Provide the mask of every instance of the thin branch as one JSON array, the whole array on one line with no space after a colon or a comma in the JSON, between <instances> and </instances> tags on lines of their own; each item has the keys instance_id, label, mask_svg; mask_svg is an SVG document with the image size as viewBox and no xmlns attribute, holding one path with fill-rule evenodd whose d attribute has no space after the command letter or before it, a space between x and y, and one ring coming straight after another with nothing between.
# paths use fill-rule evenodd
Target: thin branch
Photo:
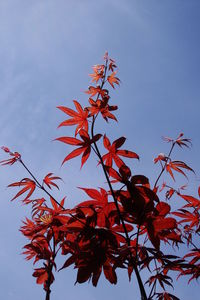
<instances>
[{"instance_id":1,"label":"thin branch","mask_svg":"<svg viewBox=\"0 0 200 300\"><path fill-rule=\"evenodd\" d=\"M154 185L154 189L156 187L158 182L166 168L167 164L169 160L173 149L175 145L175 142L173 142L170 150L165 163L164 166L163 165L161 171L156 180Z\"/></svg>"},{"instance_id":2,"label":"thin branch","mask_svg":"<svg viewBox=\"0 0 200 300\"><path fill-rule=\"evenodd\" d=\"M38 187L39 188L45 192L58 206L64 210L65 210L65 207L60 204L45 188L44 186L40 184L40 183L37 179L25 164L21 159L20 157L19 161L22 165L27 171L31 176L37 185ZM88 224L87 224L75 216L70 213L69 214L70 216L77 221L78 221L84 225L84 226L88 226Z\"/></svg>"}]
</instances>

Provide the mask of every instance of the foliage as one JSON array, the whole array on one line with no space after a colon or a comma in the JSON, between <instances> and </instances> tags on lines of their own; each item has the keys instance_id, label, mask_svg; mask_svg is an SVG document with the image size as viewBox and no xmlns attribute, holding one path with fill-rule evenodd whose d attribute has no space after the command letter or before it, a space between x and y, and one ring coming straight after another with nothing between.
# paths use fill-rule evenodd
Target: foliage
<instances>
[{"instance_id":1,"label":"foliage","mask_svg":"<svg viewBox=\"0 0 200 300\"><path fill-rule=\"evenodd\" d=\"M165 155L161 153L154 159L155 164L160 164L160 172L154 185L150 185L150 180L144 175L133 174L124 159L139 159L139 155L132 151L121 148L126 141L125 137L120 137L111 142L106 134L95 133L95 124L100 117L108 123L109 119L116 121L114 113L119 107L110 104L109 86L113 88L120 84L120 79L116 76L117 68L114 60L108 57L106 52L103 64L94 66L91 76L93 84L87 90L89 106L82 107L78 101L74 101L75 110L62 106L57 106L67 117L58 127L75 126L75 133L72 137L65 136L55 139L74 148L64 159L63 164L76 157L81 156L81 168L85 165L92 151L95 153L106 179L108 186L107 191L103 188L80 188L87 196L85 201L77 204L73 209L64 207L65 198L59 201L52 196L51 191L54 187L59 189L58 183L61 178L51 173L47 173L41 184L23 162L21 155L17 152L12 152L6 147L1 147L10 157L1 161L1 165L11 165L18 162L24 167L31 177L9 184L9 187L16 187L20 189L12 200L20 198L23 204L31 207L31 218L26 218L23 222L20 231L28 240L23 252L27 260L33 259L33 263L38 265L33 274L37 283L43 285L46 296L46 300L50 299L50 288L54 281L57 268L56 259L59 254L66 257L63 265L59 267L59 272L72 264L77 271L76 282L81 283L91 280L93 285L97 285L102 272L107 280L112 284L117 284L117 269L122 268L126 271L130 280L134 271L140 289L141 299L177 300L177 297L166 291L167 287L173 287L172 271L181 276L189 275L189 281L196 279L200 276L200 249L195 243L200 233L200 188L197 197L185 194L185 186L177 188L166 183L160 184L159 182L164 172L168 173L175 183L175 174L180 174L186 177L189 172L194 172L185 162L171 159L174 147L189 147L192 142L181 134L175 139L164 138L170 145L169 155ZM179 250L186 245L187 252L183 258L172 254L173 248ZM178 198L181 205L176 211L171 211L171 201ZM36 188L44 193L40 199L32 199ZM144 283L141 276L144 269L149 271L149 279ZM100 153L100 142L104 149L104 154Z\"/></svg>"}]
</instances>

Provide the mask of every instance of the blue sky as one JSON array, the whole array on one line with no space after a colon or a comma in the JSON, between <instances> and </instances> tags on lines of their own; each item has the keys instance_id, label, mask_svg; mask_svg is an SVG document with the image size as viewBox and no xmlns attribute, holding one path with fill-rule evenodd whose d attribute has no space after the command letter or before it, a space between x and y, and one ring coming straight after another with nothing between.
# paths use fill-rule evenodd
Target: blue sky
<instances>
[{"instance_id":1,"label":"blue sky","mask_svg":"<svg viewBox=\"0 0 200 300\"><path fill-rule=\"evenodd\" d=\"M76 159L60 168L61 163L69 148L51 140L62 135L70 135L73 129L55 129L65 116L55 108L59 105L72 106L72 99L77 99L86 106L87 98L83 91L87 89L92 65L101 63L103 55L107 49L111 57L115 59L119 68L120 88L112 92L113 103L119 106L117 116L119 121L117 125L111 122L109 126L105 125L104 129L113 139L123 135L127 137L126 146L140 155L140 162L133 165L135 172L144 174L153 180L159 171L153 164L153 159L159 152L168 152L168 146L162 142L161 136L166 135L176 137L181 131L194 142L191 150L175 151L175 158L182 159L196 170L196 176L191 176L191 192L195 193L200 181L199 160L200 144L199 135L200 123L199 118L200 104L200 44L199 39L200 17L200 0L151 0L147 1L122 0L78 0L50 0L46 1L0 0L0 123L1 129L0 144L20 152L35 174L40 178L52 171L63 178L64 182L61 189L62 195L67 195L67 204L71 206L83 199L81 192L76 190L76 186L99 187L105 180L96 167L96 161L91 159L86 167L80 172L80 160ZM32 265L25 262L24 257L19 254L25 241L18 231L21 221L28 212L19 202L10 203L13 193L5 187L9 184L28 175L18 166L0 168L0 192L1 196L0 229L1 244L0 253L0 262L1 266L0 277L2 299L8 300L43 299L43 291L41 286L35 284L35 280L32 276ZM76 275L73 269L58 273L56 282L53 286L52 300L77 299L97 300L102 298L120 300L139 299L136 280L128 283L127 274L119 271L119 284L111 287L102 277L97 288L87 284L74 286ZM199 285L194 282L188 287L185 280L179 280L175 287L176 294L183 300L191 299L191 293L196 300L199 294Z\"/></svg>"}]
</instances>

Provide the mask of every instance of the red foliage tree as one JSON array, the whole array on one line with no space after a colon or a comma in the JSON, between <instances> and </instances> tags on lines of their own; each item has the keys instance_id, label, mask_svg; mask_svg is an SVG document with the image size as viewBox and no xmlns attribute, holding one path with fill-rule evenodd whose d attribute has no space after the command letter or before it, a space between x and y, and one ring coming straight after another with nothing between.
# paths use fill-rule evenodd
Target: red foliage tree
<instances>
[{"instance_id":1,"label":"red foliage tree","mask_svg":"<svg viewBox=\"0 0 200 300\"><path fill-rule=\"evenodd\" d=\"M124 159L139 159L138 155L133 151L121 149L126 139L122 137L118 138L112 143L108 137L99 133L95 134L95 124L99 118L103 118L108 123L108 119L117 120L113 112L119 108L110 104L109 87L115 88L121 82L117 76L116 65L106 52L103 64L94 66L91 76L93 83L86 92L89 96L89 105L83 108L78 101L74 101L75 110L62 106L57 107L68 116L59 126L75 126L74 136L70 137L66 136L57 138L56 140L72 146L73 150L64 159L62 164L73 158L81 156L81 167L86 164L92 150L96 155L107 182L109 189L80 188L87 194L87 200L78 204L72 209L64 207L65 198L58 202L51 194L51 188L58 188L58 182L61 178L50 173L40 183L23 161L21 155L17 152L12 152L6 147L1 148L11 157L1 161L1 165L11 165L17 162L23 166L30 176L8 186L21 188L11 200L19 198L26 205L31 206L32 217L23 221L20 231L28 240L23 252L27 260L33 259L33 263L39 264L33 274L38 284L42 284L45 290L46 300L50 299L51 288L57 268L56 259L58 255L67 256L63 265L58 270L62 270L73 264L77 271L77 277L76 282L81 283L91 280L93 285L96 286L103 270L105 278L112 284L117 284L117 269L122 268L126 270L130 281L133 271L136 276L142 299L174 300L179 299L165 290L167 286L173 286L171 275L173 271L178 272L178 277L189 275L189 281L196 279L200 276L200 248L196 245L200 232L200 187L198 191L198 198L184 193L185 186L177 188L166 183L160 184L160 179L164 172L168 172L175 182L175 174L179 173L186 177L186 172L194 172L186 163L171 159L174 147L189 147L192 142L181 134L175 139L163 138L171 145L168 155L160 154L154 159L155 164L160 164L160 172L154 184L150 186L150 181L146 176L133 174ZM174 248L180 249L182 245L187 245L188 250L184 257L179 257L171 253ZM176 211L171 211L170 200L179 196L181 205ZM40 189L43 194L42 198L31 200L36 189ZM144 269L149 271L149 277L145 284L142 279L142 273ZM103 145L105 153L101 155L99 143Z\"/></svg>"}]
</instances>

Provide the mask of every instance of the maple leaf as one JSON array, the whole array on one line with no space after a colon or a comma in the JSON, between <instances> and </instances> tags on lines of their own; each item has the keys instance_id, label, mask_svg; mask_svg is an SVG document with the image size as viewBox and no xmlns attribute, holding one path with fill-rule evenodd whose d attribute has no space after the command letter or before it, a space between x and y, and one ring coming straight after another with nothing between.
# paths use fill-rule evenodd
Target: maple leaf
<instances>
[{"instance_id":1,"label":"maple leaf","mask_svg":"<svg viewBox=\"0 0 200 300\"><path fill-rule=\"evenodd\" d=\"M28 199L33 193L36 187L36 183L32 180L28 178L25 178L23 179L19 182L11 183L13 184L8 185L8 187L14 187L18 186L19 187L24 187L10 200L13 200L20 196L24 193L28 191L28 193L24 200Z\"/></svg>"},{"instance_id":2,"label":"maple leaf","mask_svg":"<svg viewBox=\"0 0 200 300\"><path fill-rule=\"evenodd\" d=\"M96 215L97 220L96 222L97 226L102 227L112 228L112 230L117 231L118 229L121 230L117 227L113 228L112 225L113 225L113 221L110 217L110 215L116 216L117 212L115 204L112 202L108 202L108 193L102 188L100 188L100 191L96 190L97 189L81 188L89 197L93 198L91 200L87 200L77 205L80 208L87 207L91 209L92 206L97 213L97 217ZM84 213L88 215L88 210L87 209Z\"/></svg>"},{"instance_id":3,"label":"maple leaf","mask_svg":"<svg viewBox=\"0 0 200 300\"><path fill-rule=\"evenodd\" d=\"M190 262L191 265L192 263L192 265L199 261L200 259L200 249L192 249L192 252L188 253L184 256L184 258L193 257Z\"/></svg>"},{"instance_id":4,"label":"maple leaf","mask_svg":"<svg viewBox=\"0 0 200 300\"><path fill-rule=\"evenodd\" d=\"M114 69L117 68L117 67L114 60L110 58L109 61L109 65L108 70L112 70L110 71L114 72Z\"/></svg>"},{"instance_id":5,"label":"maple leaf","mask_svg":"<svg viewBox=\"0 0 200 300\"><path fill-rule=\"evenodd\" d=\"M68 209L64 209L65 196L60 202L56 201L53 197L50 197L50 200L52 208L49 207L41 198L38 204L36 201L36 203L33 207L32 213L34 217L37 213L38 218L36 218L38 224L47 225L51 223L56 223L58 227L58 223L60 225L59 226L67 222L69 217L68 217L64 214L69 214L70 212L70 210Z\"/></svg>"},{"instance_id":6,"label":"maple leaf","mask_svg":"<svg viewBox=\"0 0 200 300\"><path fill-rule=\"evenodd\" d=\"M52 177L53 173L48 173L43 180L44 185L45 183L51 190L51 186L53 186L57 188L58 190L59 188L58 186L55 182L54 184L54 180L63 180L59 177L57 176L53 176Z\"/></svg>"},{"instance_id":7,"label":"maple leaf","mask_svg":"<svg viewBox=\"0 0 200 300\"><path fill-rule=\"evenodd\" d=\"M170 205L164 202L159 202L156 206L156 215L160 215L158 216L163 217L165 216L169 213L171 208L170 209Z\"/></svg>"},{"instance_id":8,"label":"maple leaf","mask_svg":"<svg viewBox=\"0 0 200 300\"><path fill-rule=\"evenodd\" d=\"M92 279L92 284L96 287L103 268L104 274L107 280L112 284L116 284L117 278L115 271L114 262L114 257L112 253L112 248L113 250L120 245L119 244L114 234L110 230L103 228L86 227L82 228L79 227L78 231L73 233L78 237L69 241L69 250L72 255L65 263L62 268L64 268L73 263L75 264L75 268L78 269L76 282L82 283L88 280Z\"/></svg>"},{"instance_id":9,"label":"maple leaf","mask_svg":"<svg viewBox=\"0 0 200 300\"><path fill-rule=\"evenodd\" d=\"M36 282L39 284L44 284L45 282L46 280L47 282L48 277L48 273L46 269L47 268L39 268L35 269L35 270L33 274L34 275L32 276L37 278Z\"/></svg>"},{"instance_id":10,"label":"maple leaf","mask_svg":"<svg viewBox=\"0 0 200 300\"><path fill-rule=\"evenodd\" d=\"M115 164L119 167L118 168L126 164L121 160L120 156L121 156L129 158L134 158L139 159L139 156L134 152L127 150L118 150L124 143L126 139L125 137L122 137L114 141L111 146L110 140L109 140L105 134L103 140L104 146L109 152L101 157L107 167L112 167L113 162L114 160Z\"/></svg>"},{"instance_id":11,"label":"maple leaf","mask_svg":"<svg viewBox=\"0 0 200 300\"><path fill-rule=\"evenodd\" d=\"M86 194L98 203L101 204L107 204L108 202L108 195L105 189L101 188L100 187L100 191L99 191L95 189L90 188L86 188L79 187L81 190L85 191ZM81 205L86 202L83 202L79 205ZM94 203L93 201L90 203Z\"/></svg>"},{"instance_id":12,"label":"maple leaf","mask_svg":"<svg viewBox=\"0 0 200 300\"><path fill-rule=\"evenodd\" d=\"M1 149L5 151L7 153L12 153L8 147L2 146Z\"/></svg>"},{"instance_id":13,"label":"maple leaf","mask_svg":"<svg viewBox=\"0 0 200 300\"><path fill-rule=\"evenodd\" d=\"M32 275L32 276L37 278L36 282L38 283L36 284L43 284L44 286L45 291L47 287L48 274L48 272L47 268L43 268L45 267L41 268L33 269L35 270L33 274ZM51 271L50 284L52 284L54 280L54 278L53 274Z\"/></svg>"},{"instance_id":14,"label":"maple leaf","mask_svg":"<svg viewBox=\"0 0 200 300\"><path fill-rule=\"evenodd\" d=\"M167 192L166 190L165 196L166 194L166 199L168 199L168 200L174 195L175 191L173 188L170 188Z\"/></svg>"},{"instance_id":15,"label":"maple leaf","mask_svg":"<svg viewBox=\"0 0 200 300\"><path fill-rule=\"evenodd\" d=\"M174 181L175 181L175 180L172 170L173 170L180 173L186 177L187 179L187 175L181 170L184 169L185 169L193 172L194 174L194 170L188 166L188 165L181 161L170 161L170 162L166 164L166 171L170 174Z\"/></svg>"},{"instance_id":16,"label":"maple leaf","mask_svg":"<svg viewBox=\"0 0 200 300\"><path fill-rule=\"evenodd\" d=\"M12 165L13 164L19 160L21 159L21 155L17 152L11 152L9 148L4 146L1 147L1 148L4 152L8 153L11 157L12 158L0 161L0 164L4 165L8 165L8 164Z\"/></svg>"},{"instance_id":17,"label":"maple leaf","mask_svg":"<svg viewBox=\"0 0 200 300\"><path fill-rule=\"evenodd\" d=\"M119 85L120 80L117 76L116 78L115 76L117 72L115 70L112 74L107 77L107 80L112 87L113 88L115 88L114 85L115 84Z\"/></svg>"},{"instance_id":18,"label":"maple leaf","mask_svg":"<svg viewBox=\"0 0 200 300\"><path fill-rule=\"evenodd\" d=\"M106 96L107 94L108 96L108 90L104 89L103 89L99 86L95 87L93 86L89 86L88 90L84 92L87 94L91 95L91 97L94 97L96 94L97 96L101 95L102 98Z\"/></svg>"},{"instance_id":19,"label":"maple leaf","mask_svg":"<svg viewBox=\"0 0 200 300\"><path fill-rule=\"evenodd\" d=\"M165 292L162 293L158 293L154 294L158 297L155 299L160 300L179 300L181 299L169 293Z\"/></svg>"},{"instance_id":20,"label":"maple leaf","mask_svg":"<svg viewBox=\"0 0 200 300\"><path fill-rule=\"evenodd\" d=\"M115 179L111 181L113 182L112 183L120 182L124 183L128 183L127 182L129 179L131 175L131 170L126 165L122 165L119 169L119 171L118 173L115 169L111 168L113 167L105 166L106 170L111 177Z\"/></svg>"},{"instance_id":21,"label":"maple leaf","mask_svg":"<svg viewBox=\"0 0 200 300\"><path fill-rule=\"evenodd\" d=\"M195 226L199 226L198 225L200 221L200 218L199 213L195 211L192 213L188 211L187 210L182 208L183 209L180 209L176 212L171 213L181 218L182 220L179 221L179 223L190 223L189 228L191 228Z\"/></svg>"},{"instance_id":22,"label":"maple leaf","mask_svg":"<svg viewBox=\"0 0 200 300\"><path fill-rule=\"evenodd\" d=\"M29 260L35 258L33 264L34 264L41 259L47 260L51 258L52 253L49 248L48 242L44 235L36 235L35 237L33 236L30 244L25 245L23 248L24 249L25 249L22 254L26 255L26 260Z\"/></svg>"},{"instance_id":23,"label":"maple leaf","mask_svg":"<svg viewBox=\"0 0 200 300\"><path fill-rule=\"evenodd\" d=\"M88 111L82 108L82 107L78 101L74 100L74 104L77 110L77 112L69 108L62 106L60 106L56 107L68 115L72 117L72 118L69 119L62 122L58 127L67 126L77 125L75 132L75 135L77 135L80 129L85 129L83 130L88 131L88 119L87 121L88 115Z\"/></svg>"},{"instance_id":24,"label":"maple leaf","mask_svg":"<svg viewBox=\"0 0 200 300\"><path fill-rule=\"evenodd\" d=\"M189 147L189 145L193 145L191 143L191 139L183 138L182 138L184 134L182 133L181 132L175 141L176 144L181 147L186 146L184 147Z\"/></svg>"},{"instance_id":25,"label":"maple leaf","mask_svg":"<svg viewBox=\"0 0 200 300\"><path fill-rule=\"evenodd\" d=\"M176 220L173 218L162 218L158 217L160 218L156 218L153 222L154 229L156 233L163 231L163 230L172 229L176 228Z\"/></svg>"},{"instance_id":26,"label":"maple leaf","mask_svg":"<svg viewBox=\"0 0 200 300\"><path fill-rule=\"evenodd\" d=\"M157 273L156 275L150 277L146 283L148 282L149 284L149 286L156 281L158 281L160 285L163 289L165 289L164 284L169 285L172 287L173 287L172 285L172 281L171 277L168 276L161 273Z\"/></svg>"},{"instance_id":27,"label":"maple leaf","mask_svg":"<svg viewBox=\"0 0 200 300\"><path fill-rule=\"evenodd\" d=\"M191 207L195 208L194 207L198 209L200 209L200 200L196 198L189 195L185 195L178 193L178 195L186 201L187 201L188 204L183 207Z\"/></svg>"},{"instance_id":28,"label":"maple leaf","mask_svg":"<svg viewBox=\"0 0 200 300\"><path fill-rule=\"evenodd\" d=\"M112 284L116 284L117 282L117 276L115 270L109 261L107 261L103 266L103 268L104 274L107 280Z\"/></svg>"},{"instance_id":29,"label":"maple leaf","mask_svg":"<svg viewBox=\"0 0 200 300\"><path fill-rule=\"evenodd\" d=\"M62 163L62 165L67 161L73 158L82 154L81 164L81 168L90 156L92 142L93 143L97 141L101 138L102 135L101 134L97 134L91 139L87 132L85 130L81 129L79 132L80 138L81 136L82 141L76 138L70 137L62 137L55 139L57 140L67 144L76 146L80 146L80 147L74 150L69 154L66 156Z\"/></svg>"},{"instance_id":30,"label":"maple leaf","mask_svg":"<svg viewBox=\"0 0 200 300\"><path fill-rule=\"evenodd\" d=\"M197 280L200 276L200 269L199 262L197 265L189 264L189 266L187 264L186 269L187 270L181 270L180 275L179 273L178 277L185 275L192 275L188 281L189 284L191 281L191 280L195 279ZM188 267L190 266L190 268Z\"/></svg>"},{"instance_id":31,"label":"maple leaf","mask_svg":"<svg viewBox=\"0 0 200 300\"><path fill-rule=\"evenodd\" d=\"M176 144L180 147L183 147L184 146L188 148L191 144L191 140L186 138L182 138L184 134L182 133L180 133L178 137L175 140L169 137L163 137L163 140Z\"/></svg>"},{"instance_id":32,"label":"maple leaf","mask_svg":"<svg viewBox=\"0 0 200 300\"><path fill-rule=\"evenodd\" d=\"M31 220L27 218L25 219L27 220L21 222L25 225L21 226L20 230L23 234L25 236L30 239L32 239L33 233L34 232L35 234L35 227L36 227L34 222Z\"/></svg>"},{"instance_id":33,"label":"maple leaf","mask_svg":"<svg viewBox=\"0 0 200 300\"><path fill-rule=\"evenodd\" d=\"M96 82L96 83L101 79L103 79L105 66L103 65L95 65L91 68L93 68L94 73L88 75L91 77L92 77L92 82Z\"/></svg>"},{"instance_id":34,"label":"maple leaf","mask_svg":"<svg viewBox=\"0 0 200 300\"><path fill-rule=\"evenodd\" d=\"M152 215L146 215L146 227L149 238L151 242L157 250L159 249L160 245L160 240L175 239L177 238L175 234L171 236L174 232L174 231L177 227L177 223L175 219L171 217L166 217L167 215L170 211L170 207L167 203L161 202L159 202L156 207L152 212ZM178 242L180 239L180 237L178 237Z\"/></svg>"},{"instance_id":35,"label":"maple leaf","mask_svg":"<svg viewBox=\"0 0 200 300\"><path fill-rule=\"evenodd\" d=\"M109 97L108 95L102 98L104 99L101 100L99 99L95 101L91 98L89 98L89 103L92 105L89 107L87 107L88 112L89 110L90 116L93 116L99 113L100 112L103 118L108 122L108 118L112 119L116 121L117 121L116 117L110 112L118 109L118 107L116 106L112 106L108 105Z\"/></svg>"},{"instance_id":36,"label":"maple leaf","mask_svg":"<svg viewBox=\"0 0 200 300\"><path fill-rule=\"evenodd\" d=\"M162 161L166 162L168 160L168 156L167 158L164 153L160 153L154 160L155 165L159 160L161 162Z\"/></svg>"},{"instance_id":37,"label":"maple leaf","mask_svg":"<svg viewBox=\"0 0 200 300\"><path fill-rule=\"evenodd\" d=\"M117 69L116 63L115 65L115 60L111 59L108 55L108 54L107 50L104 55L104 59L107 65L108 61L109 63L108 68L109 72L111 69L112 73L116 67Z\"/></svg>"},{"instance_id":38,"label":"maple leaf","mask_svg":"<svg viewBox=\"0 0 200 300\"><path fill-rule=\"evenodd\" d=\"M23 203L28 204L30 204L26 202L29 201L33 202L32 203L32 217L36 216L37 215L41 216L42 214L43 216L43 212L40 209L40 208L44 203L45 205L46 200L43 198L40 199L32 200L28 200L28 199L23 201Z\"/></svg>"}]
</instances>

